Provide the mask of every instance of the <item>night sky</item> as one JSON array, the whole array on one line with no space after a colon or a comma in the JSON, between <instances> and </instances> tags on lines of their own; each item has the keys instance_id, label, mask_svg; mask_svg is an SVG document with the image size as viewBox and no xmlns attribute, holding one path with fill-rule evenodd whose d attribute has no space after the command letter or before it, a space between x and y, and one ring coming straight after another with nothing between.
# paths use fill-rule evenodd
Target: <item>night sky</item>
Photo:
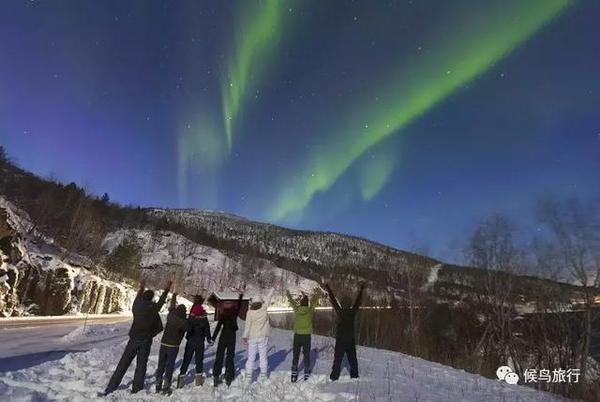
<instances>
[{"instance_id":1,"label":"night sky","mask_svg":"<svg viewBox=\"0 0 600 402\"><path fill-rule=\"evenodd\" d=\"M113 201L136 205L219 210L295 228L336 231L361 236L401 248L426 247L430 255L451 259L457 243L480 218L499 211L530 227L534 201L545 195L600 197L600 2L591 0L333 1L19 1L5 0L0 3L0 142L19 165L40 175L83 185L98 196L107 191Z\"/></svg>"}]
</instances>

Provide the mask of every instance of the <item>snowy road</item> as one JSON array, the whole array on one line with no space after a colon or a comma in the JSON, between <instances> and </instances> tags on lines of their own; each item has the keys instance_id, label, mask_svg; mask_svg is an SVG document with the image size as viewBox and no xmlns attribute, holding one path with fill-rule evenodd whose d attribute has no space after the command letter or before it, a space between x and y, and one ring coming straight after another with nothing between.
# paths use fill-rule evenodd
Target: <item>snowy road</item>
<instances>
[{"instance_id":1,"label":"snowy road","mask_svg":"<svg viewBox=\"0 0 600 402\"><path fill-rule=\"evenodd\" d=\"M70 319L63 320L54 318L29 320L21 320L7 325L3 320L0 329L0 372L12 371L37 365L47 361L57 360L69 353L86 351L91 349L113 344L127 338L127 333L131 320L130 316L117 316L108 318L92 319L88 320ZM85 330L86 336L82 336Z\"/></svg>"},{"instance_id":2,"label":"snowy road","mask_svg":"<svg viewBox=\"0 0 600 402\"><path fill-rule=\"evenodd\" d=\"M274 328L270 341L269 356L270 379L262 383L245 384L237 378L229 389L224 386L215 390L209 383L199 388L189 383L182 389L175 390L172 400L193 401L229 400L234 401L346 401L350 400L379 401L557 401L561 399L551 394L541 393L523 386L506 384L445 366L393 352L363 347L357 347L361 379L351 381L345 368L338 382L332 383L327 380L333 357L333 338L313 336L313 377L307 382L289 383L292 333ZM76 327L69 332L65 325L6 329L1 332L0 354L10 353L14 357L4 358L3 370L0 374L0 400L47 400L86 401L98 399L97 393L103 390L125 346L129 322L114 324L92 324L83 332L82 327ZM133 371L129 370L120 389L104 400L116 401L127 400L165 400L152 392L153 374L157 363L158 339L154 343L149 361L145 390L135 396L129 394ZM245 350L239 341L234 362L238 370L245 365ZM215 347L209 347L205 359L205 368L209 369L213 366ZM32 361L36 350L43 354L53 353L52 359ZM181 361L181 349L177 367Z\"/></svg>"},{"instance_id":3,"label":"snowy road","mask_svg":"<svg viewBox=\"0 0 600 402\"><path fill-rule=\"evenodd\" d=\"M90 315L87 319L85 315L69 316L52 316L48 317L42 316L38 317L10 318L4 318L0 319L0 331L10 328L20 328L46 326L50 325L75 326L90 324L110 324L132 320L132 315L113 314L115 315L105 314L100 314L98 315Z\"/></svg>"}]
</instances>

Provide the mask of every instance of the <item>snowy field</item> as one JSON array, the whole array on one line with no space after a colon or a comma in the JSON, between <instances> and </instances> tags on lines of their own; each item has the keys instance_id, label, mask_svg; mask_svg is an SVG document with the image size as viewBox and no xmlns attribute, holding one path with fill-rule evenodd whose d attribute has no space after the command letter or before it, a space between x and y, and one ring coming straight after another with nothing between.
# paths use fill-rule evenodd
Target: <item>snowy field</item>
<instances>
[{"instance_id":1,"label":"snowy field","mask_svg":"<svg viewBox=\"0 0 600 402\"><path fill-rule=\"evenodd\" d=\"M339 381L332 383L327 380L333 357L333 338L313 336L313 377L307 382L290 383L291 349L292 332L274 329L271 337L269 355L270 379L257 383L255 372L252 384L244 384L237 378L229 388L224 384L214 390L211 381L200 387L192 385L193 362L185 388L174 390L171 400L192 401L427 401L556 401L563 399L551 394L538 392L525 386L511 385L398 353L362 347L358 348L360 379L351 381L345 368ZM42 401L49 400L72 401L107 400L111 401L134 400L166 400L165 396L153 394L153 372L157 364L160 335L155 341L149 361L146 382L146 389L133 396L129 391L133 375L133 365L128 372L120 389L104 399L96 395L104 389L127 341L127 333L130 323L92 325L86 329L67 327L8 329L0 332L0 400L13 401ZM238 371L246 362L244 347L238 342L235 364ZM214 360L215 346L206 348L205 369L211 370ZM177 367L181 364L183 351L181 347ZM32 356L46 361L39 363Z\"/></svg>"}]
</instances>

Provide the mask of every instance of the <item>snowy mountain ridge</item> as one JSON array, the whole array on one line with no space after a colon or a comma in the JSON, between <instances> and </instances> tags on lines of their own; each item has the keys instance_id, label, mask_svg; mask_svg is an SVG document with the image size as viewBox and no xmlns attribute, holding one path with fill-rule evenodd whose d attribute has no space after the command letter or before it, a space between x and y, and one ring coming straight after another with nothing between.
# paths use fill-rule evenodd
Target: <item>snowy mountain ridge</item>
<instances>
[{"instance_id":1,"label":"snowy mountain ridge","mask_svg":"<svg viewBox=\"0 0 600 402\"><path fill-rule=\"evenodd\" d=\"M104 249L109 253L122 243L127 236L134 236L141 248L141 258L140 267L149 283L154 283L158 286L167 278L174 278L178 284L178 291L183 294L208 294L214 291L240 287L243 283L247 286L246 293L250 295L260 293L263 288L276 288L275 302L283 302L285 290L310 292L319 284L301 276L278 267L269 260L257 258L250 259L237 253L225 252L215 248L196 243L177 233L168 231L154 231L134 229L121 229L106 236L103 242Z\"/></svg>"},{"instance_id":2,"label":"snowy mountain ridge","mask_svg":"<svg viewBox=\"0 0 600 402\"><path fill-rule=\"evenodd\" d=\"M151 286L159 287L170 277L177 276L184 284L186 292L219 290L247 282L251 288L258 289L269 286L309 291L320 281L330 281L334 287L353 292L362 280L368 283L370 302L380 305L403 299L410 293L409 288L422 290L432 301L484 301L486 278L496 273L477 268L448 265L428 257L400 250L358 237L335 233L295 230L259 222L223 212L157 208L125 207L88 194L74 183L66 184L40 178L5 161L0 164L0 195L30 217L30 222L47 251L72 266L92 269L106 264L106 258L128 233L134 233L142 245L141 272L130 270L130 277L135 280L141 275L149 277ZM520 276L516 282L519 288L515 295L519 302L527 303L540 286L550 287L566 298L581 298L577 287L532 277ZM18 249L18 241L9 236L4 240L8 249Z\"/></svg>"}]
</instances>

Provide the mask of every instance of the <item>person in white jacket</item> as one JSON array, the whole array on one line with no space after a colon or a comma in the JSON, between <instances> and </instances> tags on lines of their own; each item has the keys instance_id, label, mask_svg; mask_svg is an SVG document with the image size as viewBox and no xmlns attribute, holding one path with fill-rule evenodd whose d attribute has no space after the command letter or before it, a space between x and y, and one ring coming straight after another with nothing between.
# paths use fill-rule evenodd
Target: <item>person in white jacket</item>
<instances>
[{"instance_id":1,"label":"person in white jacket","mask_svg":"<svg viewBox=\"0 0 600 402\"><path fill-rule=\"evenodd\" d=\"M245 327L243 335L244 342L247 343L247 359L245 373L248 381L250 380L253 372L257 352L259 356L259 361L260 373L262 377L267 377L268 368L267 357L267 352L268 338L270 334L270 325L267 313L267 309L270 304L274 289L270 289L264 297L258 296L253 298L249 309L247 313Z\"/></svg>"}]
</instances>

